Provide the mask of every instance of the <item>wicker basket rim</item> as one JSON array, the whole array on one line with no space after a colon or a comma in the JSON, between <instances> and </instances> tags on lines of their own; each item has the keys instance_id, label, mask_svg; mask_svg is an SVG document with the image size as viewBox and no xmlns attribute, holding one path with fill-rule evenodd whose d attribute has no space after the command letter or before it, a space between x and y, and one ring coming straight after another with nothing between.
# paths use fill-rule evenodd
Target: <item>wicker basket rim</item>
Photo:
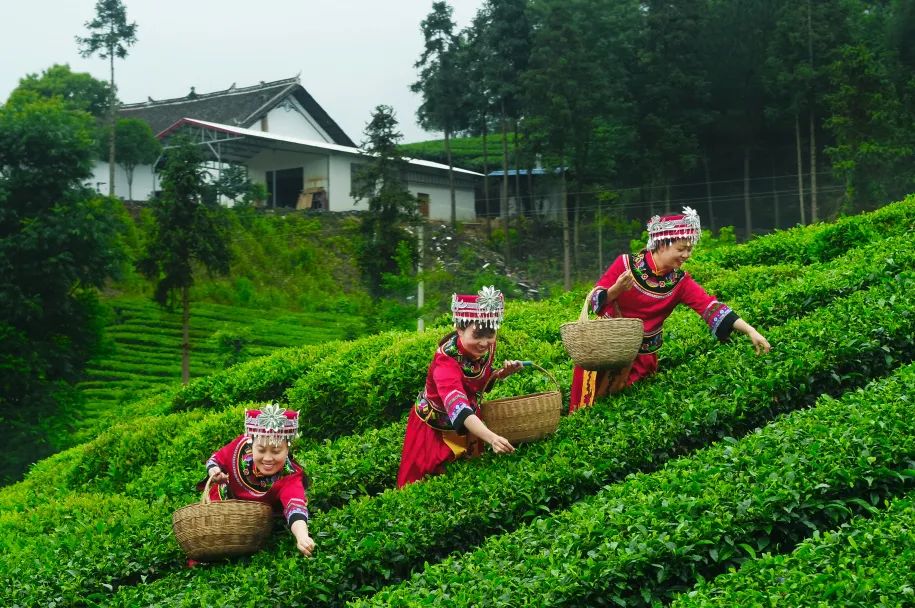
<instances>
[{"instance_id":1,"label":"wicker basket rim","mask_svg":"<svg viewBox=\"0 0 915 608\"><path fill-rule=\"evenodd\" d=\"M484 401L481 405L492 405L492 404L529 398L535 398L552 395L558 395L561 397L561 391L557 389L558 390L547 391L543 391L535 393L505 397Z\"/></svg>"},{"instance_id":2,"label":"wicker basket rim","mask_svg":"<svg viewBox=\"0 0 915 608\"><path fill-rule=\"evenodd\" d=\"M569 321L562 323L559 327L574 326L579 326L583 324L606 323L620 325L643 325L643 320L638 318L630 317L598 317L591 319Z\"/></svg>"},{"instance_id":3,"label":"wicker basket rim","mask_svg":"<svg viewBox=\"0 0 915 608\"><path fill-rule=\"evenodd\" d=\"M216 502L200 503L194 503L181 507L173 512L173 518L183 511L194 511L199 510L203 507L207 507L216 508L222 510L236 510L241 509L251 511L269 511L272 515L272 508L267 504L255 501L250 501L235 499L228 499Z\"/></svg>"},{"instance_id":4,"label":"wicker basket rim","mask_svg":"<svg viewBox=\"0 0 915 608\"><path fill-rule=\"evenodd\" d=\"M634 317L623 317L618 305L614 300L614 312L616 312L616 316L610 317L596 317L593 319L589 319L588 314L588 306L593 292L599 288L595 287L585 297L579 316L577 320L561 324L561 327L572 324L576 324L597 321L635 321L642 325L642 320Z\"/></svg>"}]
</instances>

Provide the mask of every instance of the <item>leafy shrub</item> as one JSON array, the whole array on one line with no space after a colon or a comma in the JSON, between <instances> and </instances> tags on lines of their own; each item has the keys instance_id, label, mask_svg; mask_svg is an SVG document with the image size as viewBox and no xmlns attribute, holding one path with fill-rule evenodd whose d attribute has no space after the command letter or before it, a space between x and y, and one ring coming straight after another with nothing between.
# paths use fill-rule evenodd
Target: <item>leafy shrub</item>
<instances>
[{"instance_id":1,"label":"leafy shrub","mask_svg":"<svg viewBox=\"0 0 915 608\"><path fill-rule=\"evenodd\" d=\"M675 608L704 606L801 605L894 606L909 602L915 594L912 584L912 565L915 561L915 494L910 493L903 499L894 500L887 511L876 515L873 519L857 518L838 529L820 534L818 530L789 554L774 555L767 551L764 556L744 562L740 569L700 583L695 590L679 596L671 605Z\"/></svg>"},{"instance_id":2,"label":"leafy shrub","mask_svg":"<svg viewBox=\"0 0 915 608\"><path fill-rule=\"evenodd\" d=\"M820 223L772 233L736 247L723 247L703 252L697 251L697 257L706 262L712 262L728 267L790 263L806 264L827 261L846 252L853 247L859 246L887 237L907 234L915 228L915 195L911 195L902 201L888 205L870 213L840 218L834 224Z\"/></svg>"},{"instance_id":3,"label":"leafy shrub","mask_svg":"<svg viewBox=\"0 0 915 608\"><path fill-rule=\"evenodd\" d=\"M211 336L210 340L214 345L216 351L223 368L231 367L239 363L245 359L245 347L251 342L251 333L249 329L244 327L235 327L235 328L219 330Z\"/></svg>"},{"instance_id":4,"label":"leafy shrub","mask_svg":"<svg viewBox=\"0 0 915 608\"><path fill-rule=\"evenodd\" d=\"M664 603L699 577L708 578L756 557L757 551L788 548L808 534L811 527L835 525L853 514L868 513L885 498L910 485L915 473L909 469L915 444L915 424L906 394L915 378L915 368L909 366L889 380L837 402L823 398L816 408L783 418L739 441L727 436L717 445L686 458L670 462L660 472L632 476L561 513L535 521L531 525L491 541L472 554L453 557L414 576L408 584L386 590L355 606L454 605L515 606L517 596L536 598L538 606L579 605L649 606ZM771 597L758 592L746 604L731 596L727 606L770 604ZM828 594L831 584L821 577L820 588ZM787 605L802 605L806 602L788 601ZM844 605L846 597L834 598Z\"/></svg>"},{"instance_id":5,"label":"leafy shrub","mask_svg":"<svg viewBox=\"0 0 915 608\"><path fill-rule=\"evenodd\" d=\"M308 601L313 605L335 604L354 595L362 595L406 577L423 563L479 543L484 536L510 529L573 502L640 467L649 467L713 438L738 434L765 421L780 411L802 405L823 391L840 393L891 367L896 360L910 359L915 353L915 292L883 285L858 293L772 333L779 348L761 360L747 350L723 349L711 357L703 356L626 394L564 419L555 437L525 447L513 457L481 460L450 468L448 474L367 500L355 500L314 520L312 528L323 549L307 570L287 579L281 575L301 561L291 548L253 557L249 565L215 573L200 572L194 598L198 602L228 601L248 584L265 590L265 601ZM159 598L172 597L184 584L180 576L122 592L117 601L124 604L153 603ZM681 377L695 378L694 383L683 385ZM594 528L601 519L590 519L587 524ZM891 320L886 316L889 309L898 312ZM386 448L397 454L397 445Z\"/></svg>"}]
</instances>

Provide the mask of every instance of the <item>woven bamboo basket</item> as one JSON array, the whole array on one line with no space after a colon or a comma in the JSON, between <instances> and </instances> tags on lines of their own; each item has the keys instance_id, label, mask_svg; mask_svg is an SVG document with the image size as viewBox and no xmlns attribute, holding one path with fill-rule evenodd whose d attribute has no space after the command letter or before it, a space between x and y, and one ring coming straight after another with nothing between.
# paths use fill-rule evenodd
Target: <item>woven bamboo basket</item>
<instances>
[{"instance_id":1,"label":"woven bamboo basket","mask_svg":"<svg viewBox=\"0 0 915 608\"><path fill-rule=\"evenodd\" d=\"M222 558L253 553L261 549L269 536L272 528L272 508L266 504L252 501L232 500L210 502L209 489L212 478L208 478L200 503L186 506L173 512L173 531L180 546L189 558L201 561L211 561Z\"/></svg>"},{"instance_id":2,"label":"woven bamboo basket","mask_svg":"<svg viewBox=\"0 0 915 608\"><path fill-rule=\"evenodd\" d=\"M565 323L560 326L560 333L565 349L575 364L583 369L593 371L616 369L622 368L632 363L637 354L643 338L643 323L641 319L617 317L609 318L600 318L589 320L587 314L589 298L586 297L579 319L573 322Z\"/></svg>"},{"instance_id":3,"label":"woven bamboo basket","mask_svg":"<svg viewBox=\"0 0 915 608\"><path fill-rule=\"evenodd\" d=\"M555 378L550 372L535 364L528 364L546 374L557 387L557 390L485 401L481 405L482 418L488 428L495 433L504 437L512 444L534 441L554 432L558 426L562 404L562 397Z\"/></svg>"}]
</instances>

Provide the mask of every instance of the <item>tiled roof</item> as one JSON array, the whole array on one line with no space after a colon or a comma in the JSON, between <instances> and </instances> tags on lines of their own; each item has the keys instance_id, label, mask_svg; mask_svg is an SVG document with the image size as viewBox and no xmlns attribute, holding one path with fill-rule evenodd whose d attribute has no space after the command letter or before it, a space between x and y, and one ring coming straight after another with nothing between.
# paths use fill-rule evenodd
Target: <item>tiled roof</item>
<instances>
[{"instance_id":1,"label":"tiled roof","mask_svg":"<svg viewBox=\"0 0 915 608\"><path fill-rule=\"evenodd\" d=\"M190 94L184 97L164 100L150 100L146 102L122 105L118 113L123 117L142 119L150 125L154 133L160 133L184 117L248 128L289 96L293 96L331 138L336 145L355 146L353 142L301 85L298 77L286 79L238 89L234 84L228 89L216 92L197 94L192 86Z\"/></svg>"}]
</instances>

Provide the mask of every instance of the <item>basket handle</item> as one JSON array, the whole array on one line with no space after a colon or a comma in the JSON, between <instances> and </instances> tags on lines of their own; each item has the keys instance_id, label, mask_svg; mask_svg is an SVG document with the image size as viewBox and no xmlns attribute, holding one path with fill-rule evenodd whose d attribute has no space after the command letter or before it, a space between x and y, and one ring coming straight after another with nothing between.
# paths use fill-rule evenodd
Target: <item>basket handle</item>
<instances>
[{"instance_id":1,"label":"basket handle","mask_svg":"<svg viewBox=\"0 0 915 608\"><path fill-rule=\"evenodd\" d=\"M203 491L201 498L201 504L205 505L210 504L211 500L209 496L209 492L213 477L208 475Z\"/></svg>"},{"instance_id":2,"label":"basket handle","mask_svg":"<svg viewBox=\"0 0 915 608\"><path fill-rule=\"evenodd\" d=\"M579 320L580 322L584 322L588 320L588 309L591 297L596 290L601 289L598 285L588 293L585 298ZM618 300L613 300L613 306L611 310L614 317L622 318L623 316L619 305Z\"/></svg>"},{"instance_id":3,"label":"basket handle","mask_svg":"<svg viewBox=\"0 0 915 608\"><path fill-rule=\"evenodd\" d=\"M533 367L545 374L556 386L561 392L561 387L553 374L544 368L532 361L527 360L521 361L522 367Z\"/></svg>"}]
</instances>

